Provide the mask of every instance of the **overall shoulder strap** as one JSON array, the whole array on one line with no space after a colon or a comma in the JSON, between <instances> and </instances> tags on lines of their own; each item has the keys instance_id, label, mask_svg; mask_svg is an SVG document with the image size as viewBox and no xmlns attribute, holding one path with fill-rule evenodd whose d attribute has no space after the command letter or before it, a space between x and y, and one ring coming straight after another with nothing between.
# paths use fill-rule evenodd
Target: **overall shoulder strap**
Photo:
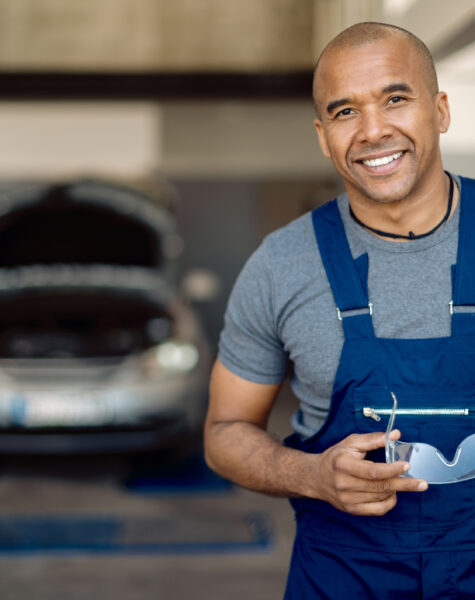
<instances>
[{"instance_id":1,"label":"overall shoulder strap","mask_svg":"<svg viewBox=\"0 0 475 600\"><path fill-rule=\"evenodd\" d=\"M317 242L322 260L337 307L337 315L342 322L346 339L366 337L374 337L374 332L371 315L372 307L368 298L367 286L363 285L350 249L336 199L314 210L312 214L313 224Z\"/></svg>"},{"instance_id":2,"label":"overall shoulder strap","mask_svg":"<svg viewBox=\"0 0 475 600\"><path fill-rule=\"evenodd\" d=\"M452 305L452 335L475 335L475 180L461 177L460 216L458 247L454 279Z\"/></svg>"}]
</instances>

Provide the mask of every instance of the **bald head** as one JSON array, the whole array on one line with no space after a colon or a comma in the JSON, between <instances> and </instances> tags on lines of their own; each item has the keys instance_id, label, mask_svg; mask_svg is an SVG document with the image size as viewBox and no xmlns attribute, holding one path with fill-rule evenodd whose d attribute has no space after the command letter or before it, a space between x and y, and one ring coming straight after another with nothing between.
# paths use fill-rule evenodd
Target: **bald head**
<instances>
[{"instance_id":1,"label":"bald head","mask_svg":"<svg viewBox=\"0 0 475 600\"><path fill-rule=\"evenodd\" d=\"M432 94L436 94L438 90L438 82L433 59L426 45L418 38L408 31L396 26L382 23L370 22L364 22L353 25L344 30L328 43L321 54L314 69L313 88L313 94L317 115L320 115L319 96L320 87L319 74L322 64L331 61L332 55L338 51L356 49L365 45L388 39L393 38L396 44L398 40L404 40L409 43L419 57L422 70L421 74L426 80Z\"/></svg>"}]
</instances>

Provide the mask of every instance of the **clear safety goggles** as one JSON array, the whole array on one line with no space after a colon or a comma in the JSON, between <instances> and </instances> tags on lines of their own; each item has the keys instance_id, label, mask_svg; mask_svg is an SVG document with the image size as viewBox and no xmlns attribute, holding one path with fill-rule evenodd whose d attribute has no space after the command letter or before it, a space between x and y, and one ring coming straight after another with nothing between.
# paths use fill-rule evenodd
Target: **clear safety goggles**
<instances>
[{"instance_id":1,"label":"clear safety goggles","mask_svg":"<svg viewBox=\"0 0 475 600\"><path fill-rule=\"evenodd\" d=\"M403 476L423 479L430 484L444 484L460 482L475 478L475 433L465 438L458 447L451 462L436 448L429 444L416 442L412 443L400 441L394 441L389 439L395 420L398 402L395 395L392 391L393 407L386 431L385 444L386 460L387 464L399 461L405 461L409 463L411 469Z\"/></svg>"}]
</instances>

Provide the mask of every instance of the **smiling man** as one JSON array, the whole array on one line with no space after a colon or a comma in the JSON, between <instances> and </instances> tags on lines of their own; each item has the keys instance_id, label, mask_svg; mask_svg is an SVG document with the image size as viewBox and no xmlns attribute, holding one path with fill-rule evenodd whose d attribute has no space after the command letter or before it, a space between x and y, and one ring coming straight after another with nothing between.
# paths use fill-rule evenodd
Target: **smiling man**
<instances>
[{"instance_id":1,"label":"smiling man","mask_svg":"<svg viewBox=\"0 0 475 600\"><path fill-rule=\"evenodd\" d=\"M439 194L438 203L434 203L434 192L449 187L443 171L439 147L439 135L448 129L450 119L447 97L444 92L439 92L435 70L428 50L416 39L400 33L362 43L357 33L372 27L362 25L345 31L329 45L318 62L314 79L314 95L318 118L315 122L322 150L331 159L344 181L355 214L365 216L368 210L374 211L373 201L392 204L397 203L397 209L380 208L370 218L390 227L400 226L402 232L407 233L406 224L424 229L439 214L445 212L447 194Z\"/></svg>"},{"instance_id":2,"label":"smiling man","mask_svg":"<svg viewBox=\"0 0 475 600\"><path fill-rule=\"evenodd\" d=\"M469 444L456 451L463 439L474 431L475 393L475 234L475 182L443 171L438 137L448 129L450 119L447 95L439 91L432 59L425 45L409 32L386 24L360 23L342 32L324 50L315 68L314 95L317 114L315 124L323 153L330 158L344 182L346 193L267 237L242 270L230 299L210 388L210 403L205 433L206 455L211 468L248 488L290 498L296 512L297 530L285 599L368 598L473 598L475 594L475 457L469 456ZM265 431L279 387L287 376L301 405L291 421L295 433L282 444ZM390 450L396 447L422 451L420 442L437 447L434 457L446 481L454 482L461 471L466 481L435 486L430 466L419 459L417 478L411 456L393 463ZM388 434L391 414L399 429ZM407 444L397 446L400 435ZM463 455L455 470L450 468Z\"/></svg>"}]
</instances>

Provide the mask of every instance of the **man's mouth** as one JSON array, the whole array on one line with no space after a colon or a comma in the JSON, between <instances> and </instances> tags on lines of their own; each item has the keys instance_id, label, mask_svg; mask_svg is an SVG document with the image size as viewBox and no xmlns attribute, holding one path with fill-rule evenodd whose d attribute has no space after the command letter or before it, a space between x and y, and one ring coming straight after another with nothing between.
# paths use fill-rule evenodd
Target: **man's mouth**
<instances>
[{"instance_id":1,"label":"man's mouth","mask_svg":"<svg viewBox=\"0 0 475 600\"><path fill-rule=\"evenodd\" d=\"M395 160L399 159L403 154L402 150L398 152L381 157L372 159L364 160L360 161L365 165L371 167L378 167L387 165Z\"/></svg>"}]
</instances>

